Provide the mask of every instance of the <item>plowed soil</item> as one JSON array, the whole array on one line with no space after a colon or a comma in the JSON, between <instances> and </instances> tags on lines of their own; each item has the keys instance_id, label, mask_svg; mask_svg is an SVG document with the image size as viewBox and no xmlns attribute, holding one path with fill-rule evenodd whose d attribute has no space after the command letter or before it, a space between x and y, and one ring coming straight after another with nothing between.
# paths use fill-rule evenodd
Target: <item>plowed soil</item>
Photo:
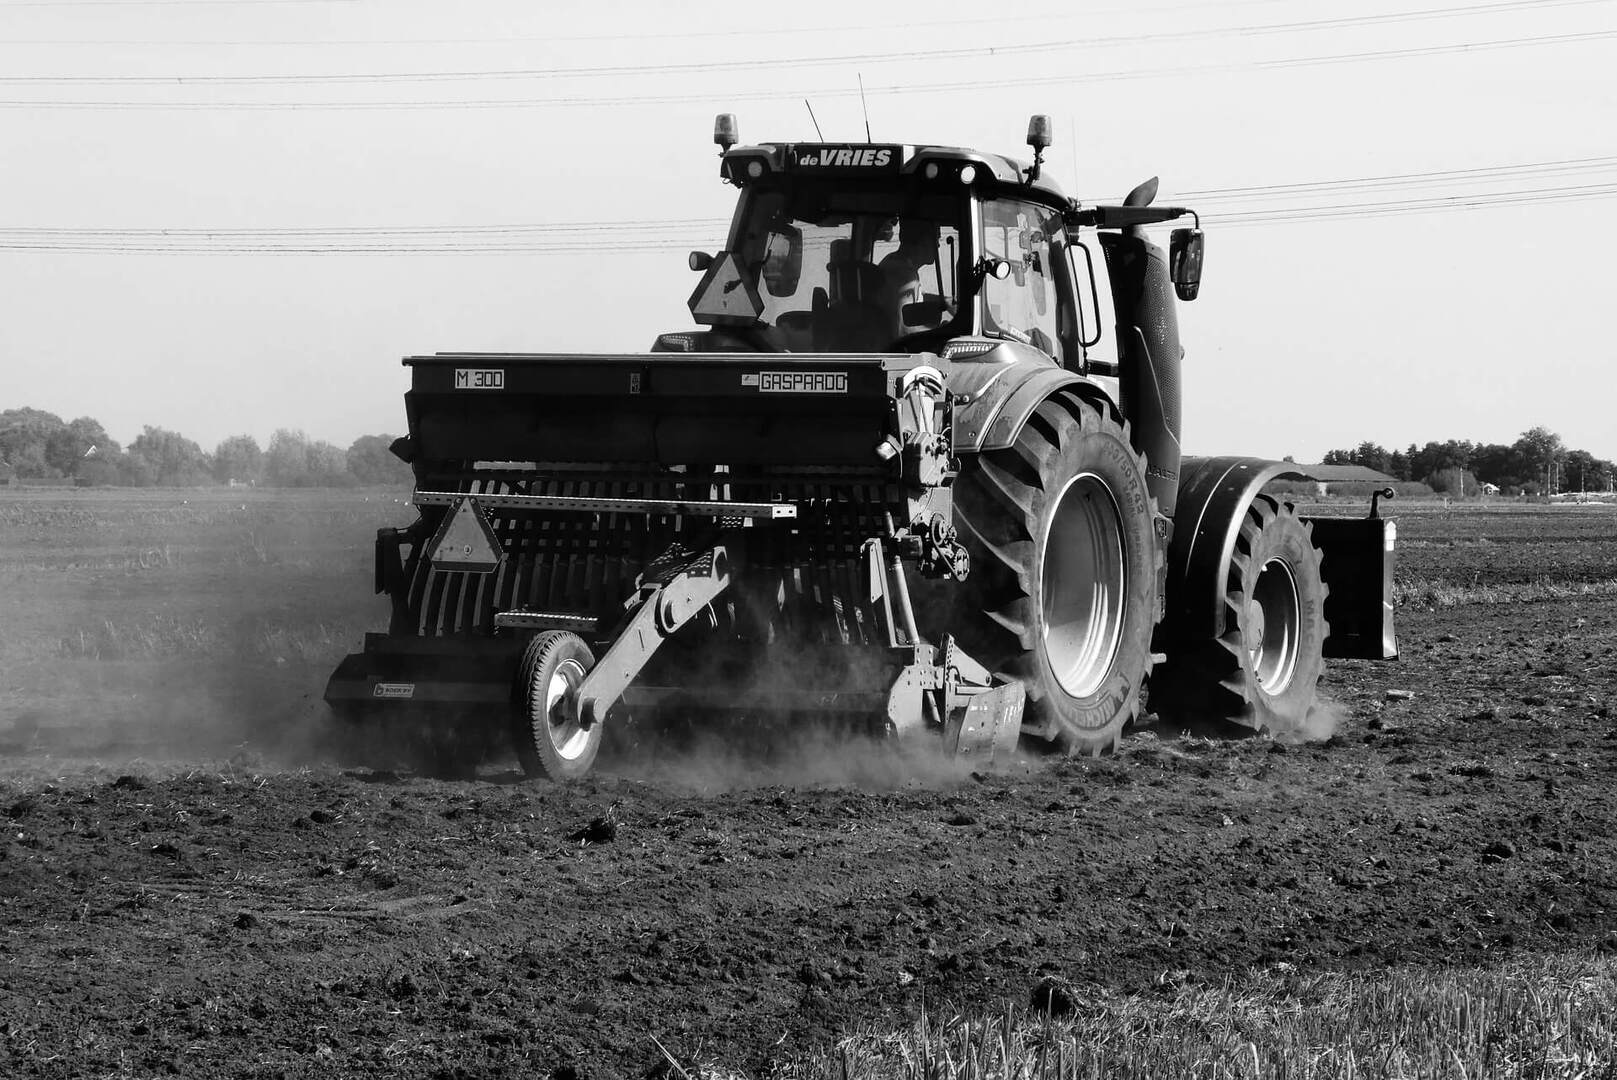
<instances>
[{"instance_id":1,"label":"plowed soil","mask_svg":"<svg viewBox=\"0 0 1617 1080\"><path fill-rule=\"evenodd\" d=\"M1322 689L1336 706L1334 732L1308 745L1186 736L1143 726L1101 760L1032 759L1005 774L971 775L939 763L901 768L881 748L830 748L790 739L762 751L659 756L567 788L521 778L509 762L490 762L475 780L450 782L323 761L316 704L325 671L382 617L369 598L366 533L387 518L348 495L183 507L72 493L0 502L0 587L8 594L0 715L0 1076L260 1076L640 1076L662 1068L663 1054L753 1072L863 1025L902 1025L928 1005L1023 1000L1044 973L1138 992L1282 965L1324 970L1491 963L1519 955L1617 949L1617 513L1566 508L1401 514L1399 662L1331 662Z\"/></svg>"}]
</instances>

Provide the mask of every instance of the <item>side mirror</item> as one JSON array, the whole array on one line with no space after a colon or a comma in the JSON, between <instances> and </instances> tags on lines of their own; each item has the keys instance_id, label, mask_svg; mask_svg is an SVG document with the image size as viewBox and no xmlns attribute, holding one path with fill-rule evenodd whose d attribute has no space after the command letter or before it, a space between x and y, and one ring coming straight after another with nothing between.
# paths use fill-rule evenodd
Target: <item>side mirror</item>
<instances>
[{"instance_id":1,"label":"side mirror","mask_svg":"<svg viewBox=\"0 0 1617 1080\"><path fill-rule=\"evenodd\" d=\"M993 256L983 256L978 265L978 271L983 275L1002 282L1011 275L1012 267L1010 261Z\"/></svg>"},{"instance_id":2,"label":"side mirror","mask_svg":"<svg viewBox=\"0 0 1617 1080\"><path fill-rule=\"evenodd\" d=\"M693 251L688 254L688 266L693 271L705 271L713 264L713 256L705 252Z\"/></svg>"},{"instance_id":3,"label":"side mirror","mask_svg":"<svg viewBox=\"0 0 1617 1080\"><path fill-rule=\"evenodd\" d=\"M768 293L775 297L794 296L798 289L802 268L803 246L801 230L793 225L775 225L765 250L761 276Z\"/></svg>"},{"instance_id":4,"label":"side mirror","mask_svg":"<svg viewBox=\"0 0 1617 1080\"><path fill-rule=\"evenodd\" d=\"M1204 235L1200 229L1180 228L1171 232L1169 264L1170 276L1179 299L1186 302L1195 300L1198 294L1204 250Z\"/></svg>"}]
</instances>

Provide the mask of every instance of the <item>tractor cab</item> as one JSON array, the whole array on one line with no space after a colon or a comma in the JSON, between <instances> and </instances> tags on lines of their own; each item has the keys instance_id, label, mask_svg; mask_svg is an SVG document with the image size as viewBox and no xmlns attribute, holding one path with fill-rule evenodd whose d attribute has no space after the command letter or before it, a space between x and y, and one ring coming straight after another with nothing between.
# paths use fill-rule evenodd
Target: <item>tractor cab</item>
<instances>
[{"instance_id":1,"label":"tractor cab","mask_svg":"<svg viewBox=\"0 0 1617 1080\"><path fill-rule=\"evenodd\" d=\"M705 274L688 302L696 322L713 329L705 334L663 334L657 348L677 351L742 350L818 353L941 352L948 342L962 338L1020 342L1077 371L1100 338L1098 257L1081 241L1067 219L1077 206L1033 164L959 148L876 144L789 143L734 147L734 122L722 116L714 138L723 147L721 175L741 191L725 248L716 254L692 252L689 265Z\"/></svg>"}]
</instances>

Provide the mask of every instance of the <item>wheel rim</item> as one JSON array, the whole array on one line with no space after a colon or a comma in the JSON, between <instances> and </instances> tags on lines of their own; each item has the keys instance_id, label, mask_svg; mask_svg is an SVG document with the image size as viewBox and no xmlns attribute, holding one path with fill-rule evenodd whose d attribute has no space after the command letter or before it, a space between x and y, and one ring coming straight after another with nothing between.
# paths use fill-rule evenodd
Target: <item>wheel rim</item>
<instances>
[{"instance_id":1,"label":"wheel rim","mask_svg":"<svg viewBox=\"0 0 1617 1080\"><path fill-rule=\"evenodd\" d=\"M546 685L544 705L548 738L557 755L565 760L576 760L586 752L592 734L580 724L574 694L584 675L584 669L576 660L568 659L560 662L552 673Z\"/></svg>"},{"instance_id":2,"label":"wheel rim","mask_svg":"<svg viewBox=\"0 0 1617 1080\"><path fill-rule=\"evenodd\" d=\"M1300 605L1295 577L1289 563L1276 557L1266 562L1260 571L1249 607L1251 625L1247 637L1247 647L1254 676L1260 688L1271 696L1281 694L1290 683L1296 670L1300 649Z\"/></svg>"},{"instance_id":3,"label":"wheel rim","mask_svg":"<svg viewBox=\"0 0 1617 1080\"><path fill-rule=\"evenodd\" d=\"M1121 513L1108 485L1095 474L1083 473L1070 480L1060 493L1048 532L1041 571L1045 653L1058 682L1069 695L1082 699L1096 693L1110 673L1122 638L1126 590L1126 580Z\"/></svg>"}]
</instances>

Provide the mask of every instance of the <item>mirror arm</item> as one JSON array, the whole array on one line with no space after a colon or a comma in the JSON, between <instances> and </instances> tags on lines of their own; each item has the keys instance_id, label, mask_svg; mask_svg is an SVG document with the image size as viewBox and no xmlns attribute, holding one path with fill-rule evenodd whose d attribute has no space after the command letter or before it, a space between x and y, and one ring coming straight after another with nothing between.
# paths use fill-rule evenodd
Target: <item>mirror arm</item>
<instances>
[{"instance_id":1,"label":"mirror arm","mask_svg":"<svg viewBox=\"0 0 1617 1080\"><path fill-rule=\"evenodd\" d=\"M1117 228L1164 223L1188 214L1196 220L1196 227L1200 229L1199 216L1193 209L1185 207L1142 207L1107 205L1102 205L1081 209L1071 209L1066 216L1068 224L1101 228Z\"/></svg>"}]
</instances>

